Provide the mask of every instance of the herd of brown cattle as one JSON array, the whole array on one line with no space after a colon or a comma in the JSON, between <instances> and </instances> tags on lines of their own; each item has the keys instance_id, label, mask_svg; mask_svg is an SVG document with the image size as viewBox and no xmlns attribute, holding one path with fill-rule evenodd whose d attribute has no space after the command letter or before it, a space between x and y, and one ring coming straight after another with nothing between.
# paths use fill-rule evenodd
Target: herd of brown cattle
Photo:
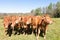
<instances>
[{"instance_id":1,"label":"herd of brown cattle","mask_svg":"<svg viewBox=\"0 0 60 40\"><path fill-rule=\"evenodd\" d=\"M46 38L46 33L48 24L51 24L52 22L52 21L49 15L47 14L46 14L42 16L5 16L4 19L4 23L5 33L6 31L8 35L9 34L10 37L11 35L14 31L16 35L17 31L19 34L21 33L25 34L28 33L32 32L30 33L35 33L37 38L37 40L38 40L38 39L39 36L42 30L43 34L45 40Z\"/></svg>"}]
</instances>

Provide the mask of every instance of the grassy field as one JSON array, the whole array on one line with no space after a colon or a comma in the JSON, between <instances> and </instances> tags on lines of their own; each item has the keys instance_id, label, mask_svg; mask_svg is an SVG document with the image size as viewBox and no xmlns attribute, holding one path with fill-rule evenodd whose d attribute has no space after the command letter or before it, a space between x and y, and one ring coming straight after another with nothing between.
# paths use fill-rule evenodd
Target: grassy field
<instances>
[{"instance_id":1,"label":"grassy field","mask_svg":"<svg viewBox=\"0 0 60 40\"><path fill-rule=\"evenodd\" d=\"M60 18L52 18L54 21L54 23L48 26L48 30L46 36L47 34L47 38L45 39L50 40L60 40ZM1 18L0 20L0 40L36 40L36 36L35 38L34 34L28 35L21 35L23 34L19 35L13 35L13 33L11 37L5 35L3 24L3 20ZM43 37L39 37L39 40L43 40Z\"/></svg>"}]
</instances>

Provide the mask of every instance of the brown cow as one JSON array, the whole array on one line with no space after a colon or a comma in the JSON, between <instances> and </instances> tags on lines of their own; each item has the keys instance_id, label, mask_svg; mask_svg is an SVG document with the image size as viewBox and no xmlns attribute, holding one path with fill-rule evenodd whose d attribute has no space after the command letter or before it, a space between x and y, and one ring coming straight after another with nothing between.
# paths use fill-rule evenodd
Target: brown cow
<instances>
[{"instance_id":1,"label":"brown cow","mask_svg":"<svg viewBox=\"0 0 60 40\"><path fill-rule=\"evenodd\" d=\"M40 30L43 31L44 35L44 40L46 40L46 38L47 26L52 23L52 21L49 15L47 14L42 17L43 18L41 23L40 26Z\"/></svg>"},{"instance_id":2,"label":"brown cow","mask_svg":"<svg viewBox=\"0 0 60 40\"><path fill-rule=\"evenodd\" d=\"M5 29L9 29L8 28L8 27L11 22L11 17L9 16L5 16L4 19L4 25ZM6 31L7 30L5 30L5 31Z\"/></svg>"},{"instance_id":3,"label":"brown cow","mask_svg":"<svg viewBox=\"0 0 60 40\"><path fill-rule=\"evenodd\" d=\"M12 24L11 26L14 30L15 22L18 18L18 16L12 16L11 20Z\"/></svg>"},{"instance_id":4,"label":"brown cow","mask_svg":"<svg viewBox=\"0 0 60 40\"><path fill-rule=\"evenodd\" d=\"M31 23L31 16L24 16L22 17L23 27L26 28L27 26L26 25Z\"/></svg>"},{"instance_id":5,"label":"brown cow","mask_svg":"<svg viewBox=\"0 0 60 40\"><path fill-rule=\"evenodd\" d=\"M33 31L35 31L37 38L37 40L38 40L38 37L40 33L40 27L39 29L40 26L39 25L41 24L42 18L41 16L33 16L31 20L31 25L33 26L31 26Z\"/></svg>"},{"instance_id":6,"label":"brown cow","mask_svg":"<svg viewBox=\"0 0 60 40\"><path fill-rule=\"evenodd\" d=\"M22 27L25 34L28 30L29 30L31 22L31 16L22 16L18 18L15 22L15 24L19 24L18 27L19 25L21 29Z\"/></svg>"},{"instance_id":7,"label":"brown cow","mask_svg":"<svg viewBox=\"0 0 60 40\"><path fill-rule=\"evenodd\" d=\"M37 38L37 40L38 40L39 35L42 30L44 34L44 39L46 39L46 34L45 36L46 33L48 24L51 24L52 22L51 17L50 19L49 15L45 14L47 15L42 16L44 17L38 16L36 16L32 17L32 19L31 23L34 31L35 29L37 33L36 32L37 36L36 34Z\"/></svg>"},{"instance_id":8,"label":"brown cow","mask_svg":"<svg viewBox=\"0 0 60 40\"><path fill-rule=\"evenodd\" d=\"M4 28L5 28L5 30L7 32L7 34L9 34L9 37L12 34L10 33L11 32L11 26L10 26L11 25L11 16L4 16ZM9 33L10 33L10 34Z\"/></svg>"},{"instance_id":9,"label":"brown cow","mask_svg":"<svg viewBox=\"0 0 60 40\"><path fill-rule=\"evenodd\" d=\"M11 22L12 22L11 26L13 30L13 32L14 30L16 34L20 26L18 23L18 20L22 20L20 18L22 17L19 16L12 16ZM18 27L18 25L19 25L19 26Z\"/></svg>"},{"instance_id":10,"label":"brown cow","mask_svg":"<svg viewBox=\"0 0 60 40\"><path fill-rule=\"evenodd\" d=\"M20 18L15 21L19 24L21 25L18 25L22 28L23 28L24 33L26 33L29 27L30 26L26 26L31 23L31 17L29 16L21 16Z\"/></svg>"}]
</instances>

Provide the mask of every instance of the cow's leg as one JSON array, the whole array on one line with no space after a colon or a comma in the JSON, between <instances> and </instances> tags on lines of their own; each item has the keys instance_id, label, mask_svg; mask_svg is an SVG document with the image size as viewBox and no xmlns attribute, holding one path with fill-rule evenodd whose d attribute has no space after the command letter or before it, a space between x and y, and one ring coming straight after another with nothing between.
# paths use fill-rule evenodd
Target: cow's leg
<instances>
[{"instance_id":1,"label":"cow's leg","mask_svg":"<svg viewBox=\"0 0 60 40\"><path fill-rule=\"evenodd\" d=\"M23 35L27 34L26 33L26 27L28 26L24 25L23 28Z\"/></svg>"},{"instance_id":2,"label":"cow's leg","mask_svg":"<svg viewBox=\"0 0 60 40\"><path fill-rule=\"evenodd\" d=\"M23 35L26 35L27 34L27 30L28 29L24 28L24 32Z\"/></svg>"},{"instance_id":3,"label":"cow's leg","mask_svg":"<svg viewBox=\"0 0 60 40\"><path fill-rule=\"evenodd\" d=\"M23 29L23 35L25 35L25 33L26 29L24 27Z\"/></svg>"},{"instance_id":4,"label":"cow's leg","mask_svg":"<svg viewBox=\"0 0 60 40\"><path fill-rule=\"evenodd\" d=\"M46 33L47 31L45 27L44 32L44 40L46 40Z\"/></svg>"},{"instance_id":5,"label":"cow's leg","mask_svg":"<svg viewBox=\"0 0 60 40\"><path fill-rule=\"evenodd\" d=\"M11 25L12 33L14 34L15 33L14 29L15 29L13 25Z\"/></svg>"},{"instance_id":6,"label":"cow's leg","mask_svg":"<svg viewBox=\"0 0 60 40\"><path fill-rule=\"evenodd\" d=\"M32 35L34 30L32 27Z\"/></svg>"},{"instance_id":7,"label":"cow's leg","mask_svg":"<svg viewBox=\"0 0 60 40\"><path fill-rule=\"evenodd\" d=\"M21 28L19 26L18 31L18 35L20 35L20 30Z\"/></svg>"},{"instance_id":8,"label":"cow's leg","mask_svg":"<svg viewBox=\"0 0 60 40\"><path fill-rule=\"evenodd\" d=\"M38 40L39 35L38 34L38 29L36 35L36 40Z\"/></svg>"},{"instance_id":9,"label":"cow's leg","mask_svg":"<svg viewBox=\"0 0 60 40\"><path fill-rule=\"evenodd\" d=\"M15 30L15 35L18 34L19 27L16 26L14 32Z\"/></svg>"},{"instance_id":10,"label":"cow's leg","mask_svg":"<svg viewBox=\"0 0 60 40\"><path fill-rule=\"evenodd\" d=\"M17 26L17 30L16 31L19 36L20 34L20 27L19 26L21 25Z\"/></svg>"},{"instance_id":11,"label":"cow's leg","mask_svg":"<svg viewBox=\"0 0 60 40\"><path fill-rule=\"evenodd\" d=\"M12 34L12 29L7 30L9 31L9 36L13 35Z\"/></svg>"},{"instance_id":12,"label":"cow's leg","mask_svg":"<svg viewBox=\"0 0 60 40\"><path fill-rule=\"evenodd\" d=\"M44 31L44 40L46 40L46 31Z\"/></svg>"},{"instance_id":13,"label":"cow's leg","mask_svg":"<svg viewBox=\"0 0 60 40\"><path fill-rule=\"evenodd\" d=\"M5 28L6 36L8 34L8 30L6 29Z\"/></svg>"},{"instance_id":14,"label":"cow's leg","mask_svg":"<svg viewBox=\"0 0 60 40\"><path fill-rule=\"evenodd\" d=\"M32 35L34 31L34 29L33 27L35 26L31 26L32 28Z\"/></svg>"},{"instance_id":15,"label":"cow's leg","mask_svg":"<svg viewBox=\"0 0 60 40\"><path fill-rule=\"evenodd\" d=\"M36 36L37 34L37 30L36 26L33 26L32 30L33 28L32 33L33 35L33 32Z\"/></svg>"},{"instance_id":16,"label":"cow's leg","mask_svg":"<svg viewBox=\"0 0 60 40\"><path fill-rule=\"evenodd\" d=\"M47 27L49 25L46 25L44 29L44 40L46 40L46 39Z\"/></svg>"},{"instance_id":17,"label":"cow's leg","mask_svg":"<svg viewBox=\"0 0 60 40\"><path fill-rule=\"evenodd\" d=\"M36 37L38 32L38 31L39 30L35 29L36 33L35 31Z\"/></svg>"},{"instance_id":18,"label":"cow's leg","mask_svg":"<svg viewBox=\"0 0 60 40\"><path fill-rule=\"evenodd\" d=\"M38 40L40 32L40 28L38 28L37 31L37 40Z\"/></svg>"}]
</instances>

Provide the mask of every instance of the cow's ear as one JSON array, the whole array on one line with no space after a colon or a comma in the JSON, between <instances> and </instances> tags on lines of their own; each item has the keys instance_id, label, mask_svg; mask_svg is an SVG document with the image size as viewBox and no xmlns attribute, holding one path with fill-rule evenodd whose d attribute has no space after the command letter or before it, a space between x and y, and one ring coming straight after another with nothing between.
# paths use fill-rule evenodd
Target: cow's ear
<instances>
[{"instance_id":1,"label":"cow's ear","mask_svg":"<svg viewBox=\"0 0 60 40\"><path fill-rule=\"evenodd\" d=\"M43 16L42 19L45 19L45 16Z\"/></svg>"},{"instance_id":2,"label":"cow's ear","mask_svg":"<svg viewBox=\"0 0 60 40\"><path fill-rule=\"evenodd\" d=\"M44 18L41 19L44 20Z\"/></svg>"}]
</instances>

